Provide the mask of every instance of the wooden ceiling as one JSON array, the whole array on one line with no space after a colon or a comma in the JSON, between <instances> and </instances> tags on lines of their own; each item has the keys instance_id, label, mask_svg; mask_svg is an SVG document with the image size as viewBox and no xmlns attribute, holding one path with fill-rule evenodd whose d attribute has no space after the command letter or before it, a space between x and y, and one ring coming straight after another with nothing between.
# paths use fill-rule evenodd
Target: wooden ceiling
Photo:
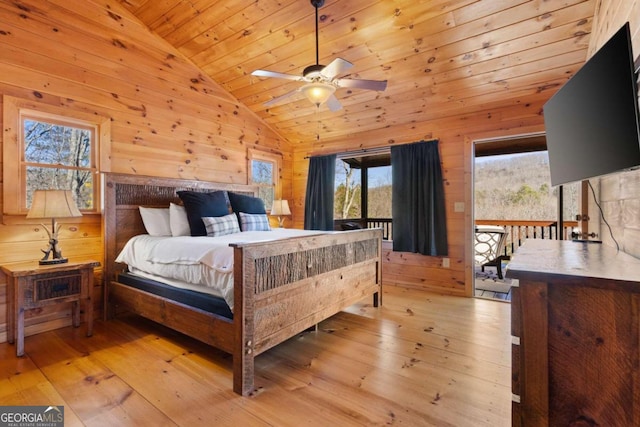
<instances>
[{"instance_id":1,"label":"wooden ceiling","mask_svg":"<svg viewBox=\"0 0 640 427\"><path fill-rule=\"evenodd\" d=\"M122 4L154 32L171 44L291 143L310 142L321 132L323 138L338 140L362 132L442 118L482 110L497 109L525 101L524 94L548 91L549 96L585 62L596 0L560 0L327 0L319 12L319 62L326 65L338 56L355 64L346 77L389 81L385 92L339 88L336 93L344 108L332 113L324 105L319 111L304 97L267 108L262 103L299 87L301 83L289 80L251 76L252 71L260 69L300 75L305 67L315 63L315 11L309 0L120 0Z\"/></svg>"}]
</instances>

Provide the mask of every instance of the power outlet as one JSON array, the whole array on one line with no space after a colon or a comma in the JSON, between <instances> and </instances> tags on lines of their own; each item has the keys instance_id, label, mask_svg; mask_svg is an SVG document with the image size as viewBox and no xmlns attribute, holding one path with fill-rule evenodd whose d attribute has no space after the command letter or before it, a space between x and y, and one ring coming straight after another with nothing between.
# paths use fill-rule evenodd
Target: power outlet
<instances>
[{"instance_id":1,"label":"power outlet","mask_svg":"<svg viewBox=\"0 0 640 427\"><path fill-rule=\"evenodd\" d=\"M445 268L450 268L450 259L448 258L443 258L442 261L442 267Z\"/></svg>"},{"instance_id":2,"label":"power outlet","mask_svg":"<svg viewBox=\"0 0 640 427\"><path fill-rule=\"evenodd\" d=\"M465 203L463 202L455 202L454 205L454 212L456 212L460 213L465 211Z\"/></svg>"}]
</instances>

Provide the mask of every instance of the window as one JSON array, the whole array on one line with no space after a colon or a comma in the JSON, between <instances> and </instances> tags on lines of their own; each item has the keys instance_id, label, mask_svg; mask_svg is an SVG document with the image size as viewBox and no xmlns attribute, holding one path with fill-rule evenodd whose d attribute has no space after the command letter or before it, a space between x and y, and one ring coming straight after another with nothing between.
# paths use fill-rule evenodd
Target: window
<instances>
[{"instance_id":1,"label":"window","mask_svg":"<svg viewBox=\"0 0 640 427\"><path fill-rule=\"evenodd\" d=\"M355 223L362 227L383 229L383 239L392 240L392 196L391 192L392 179L389 148L385 148L372 149L367 152L347 153L338 156L336 161L334 191L334 226L344 229Z\"/></svg>"},{"instance_id":2,"label":"window","mask_svg":"<svg viewBox=\"0 0 640 427\"><path fill-rule=\"evenodd\" d=\"M249 183L258 186L258 197L263 200L267 212L271 210L273 200L277 198L276 195L278 191L279 178L281 159L281 155L263 152L255 150L249 150Z\"/></svg>"},{"instance_id":3,"label":"window","mask_svg":"<svg viewBox=\"0 0 640 427\"><path fill-rule=\"evenodd\" d=\"M334 219L338 220L343 219L391 219L391 186L392 180L389 149L380 149L371 154L363 153L339 155L336 161L336 165L334 189Z\"/></svg>"},{"instance_id":4,"label":"window","mask_svg":"<svg viewBox=\"0 0 640 427\"><path fill-rule=\"evenodd\" d=\"M96 199L94 177L96 171L94 149L96 145L95 128L75 124L65 123L63 119L57 120L24 114L21 118L21 128L24 157L23 165L25 172L26 206L30 207L33 191L37 189L71 189L79 210L92 210Z\"/></svg>"},{"instance_id":5,"label":"window","mask_svg":"<svg viewBox=\"0 0 640 427\"><path fill-rule=\"evenodd\" d=\"M86 213L100 212L99 164L99 145L101 141L107 143L109 134L109 121L92 114L5 96L3 100L5 106L3 115L5 121L3 150L4 158L4 214L26 214L30 206L32 194L37 189L63 189L72 191L79 209Z\"/></svg>"}]
</instances>

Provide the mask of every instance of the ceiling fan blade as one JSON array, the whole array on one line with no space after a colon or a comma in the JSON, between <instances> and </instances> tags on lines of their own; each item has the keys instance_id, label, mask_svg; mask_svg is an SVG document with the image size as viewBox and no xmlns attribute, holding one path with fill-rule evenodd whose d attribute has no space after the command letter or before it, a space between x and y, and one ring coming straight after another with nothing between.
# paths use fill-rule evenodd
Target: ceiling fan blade
<instances>
[{"instance_id":1,"label":"ceiling fan blade","mask_svg":"<svg viewBox=\"0 0 640 427\"><path fill-rule=\"evenodd\" d=\"M251 74L255 76L265 77L278 78L287 79L292 80L303 81L303 78L300 76L276 72L269 71L265 70L256 70L251 73Z\"/></svg>"},{"instance_id":2,"label":"ceiling fan blade","mask_svg":"<svg viewBox=\"0 0 640 427\"><path fill-rule=\"evenodd\" d=\"M352 79L337 79L333 81L338 87L364 89L368 90L383 91L386 89L387 84L387 80L381 81L374 80Z\"/></svg>"},{"instance_id":3,"label":"ceiling fan blade","mask_svg":"<svg viewBox=\"0 0 640 427\"><path fill-rule=\"evenodd\" d=\"M274 98L264 103L263 105L268 107L271 106L275 105L292 96L300 92L299 87L298 89L288 92L283 95Z\"/></svg>"},{"instance_id":4,"label":"ceiling fan blade","mask_svg":"<svg viewBox=\"0 0 640 427\"><path fill-rule=\"evenodd\" d=\"M328 106L329 110L334 112L339 110L342 109L342 105L336 97L336 96L332 94L328 99L326 102L327 106Z\"/></svg>"},{"instance_id":5,"label":"ceiling fan blade","mask_svg":"<svg viewBox=\"0 0 640 427\"><path fill-rule=\"evenodd\" d=\"M353 64L341 58L336 58L329 64L323 68L320 74L328 79L332 79L337 76L344 73L352 67L353 67Z\"/></svg>"}]
</instances>

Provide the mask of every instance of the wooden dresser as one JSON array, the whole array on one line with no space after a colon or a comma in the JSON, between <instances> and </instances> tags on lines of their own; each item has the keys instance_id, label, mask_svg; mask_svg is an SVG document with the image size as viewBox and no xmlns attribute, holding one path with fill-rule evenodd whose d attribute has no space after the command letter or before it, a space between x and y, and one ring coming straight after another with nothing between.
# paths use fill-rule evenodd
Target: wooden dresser
<instances>
[{"instance_id":1,"label":"wooden dresser","mask_svg":"<svg viewBox=\"0 0 640 427\"><path fill-rule=\"evenodd\" d=\"M520 426L640 426L640 355L639 346L640 324L640 260L603 244L568 241L528 240L515 254L508 266L507 277L519 280L519 286L513 289L512 302L512 378L513 406L512 425Z\"/></svg>"}]
</instances>

